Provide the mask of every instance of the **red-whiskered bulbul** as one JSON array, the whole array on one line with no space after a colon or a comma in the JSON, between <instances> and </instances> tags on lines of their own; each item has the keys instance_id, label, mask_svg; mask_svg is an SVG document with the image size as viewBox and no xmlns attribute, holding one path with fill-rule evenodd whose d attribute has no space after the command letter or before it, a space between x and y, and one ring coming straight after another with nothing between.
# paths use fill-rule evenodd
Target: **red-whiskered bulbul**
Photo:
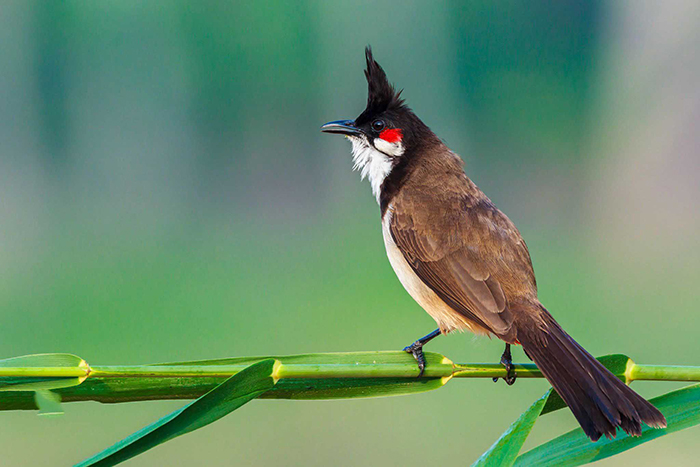
<instances>
[{"instance_id":1,"label":"red-whiskered bulbul","mask_svg":"<svg viewBox=\"0 0 700 467\"><path fill-rule=\"evenodd\" d=\"M388 258L402 285L437 323L439 328L405 348L418 362L420 378L426 365L421 347L436 336L458 330L468 330L477 334L494 335L507 343L500 362L507 368L506 382L511 385L515 379L509 345L520 344L572 411L586 434L593 442L603 436L614 438L618 426L631 435L641 435L641 421L652 427L666 427L666 420L658 410L611 373L567 334L538 300L535 277L527 247L516 227L465 174L462 161L406 106L367 46L365 75L368 83L367 108L354 120L333 121L322 126L322 131L346 136L352 144L354 168L370 181L372 190L380 206L383 236Z\"/></svg>"}]
</instances>

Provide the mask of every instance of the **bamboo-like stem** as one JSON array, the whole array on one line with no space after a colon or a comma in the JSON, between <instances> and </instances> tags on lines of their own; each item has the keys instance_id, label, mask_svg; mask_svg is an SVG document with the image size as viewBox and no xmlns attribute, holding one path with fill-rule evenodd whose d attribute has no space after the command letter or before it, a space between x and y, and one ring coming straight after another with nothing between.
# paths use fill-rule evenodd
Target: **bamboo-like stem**
<instances>
[{"instance_id":1,"label":"bamboo-like stem","mask_svg":"<svg viewBox=\"0 0 700 467\"><path fill-rule=\"evenodd\" d=\"M506 376L506 370L501 364L455 364L453 377L458 378L502 378ZM514 364L516 374L518 378L543 378L542 374L534 364Z\"/></svg>"},{"instance_id":2,"label":"bamboo-like stem","mask_svg":"<svg viewBox=\"0 0 700 467\"><path fill-rule=\"evenodd\" d=\"M185 365L161 366L138 365L128 366L95 366L88 369L65 367L10 367L0 368L0 377L30 377L55 378L78 377L101 378L147 378L151 377L164 378L229 377L246 368L247 364L230 365L190 366ZM416 378L417 369L414 362L405 363L345 364L283 364L278 371L279 379L368 378ZM616 376L626 376L629 381L700 381L700 366L653 365L637 364L632 362L625 373ZM434 364L426 368L424 377L485 378L503 377L507 374L501 364L455 364L445 362L441 364ZM517 378L543 378L542 374L534 364L514 364Z\"/></svg>"},{"instance_id":3,"label":"bamboo-like stem","mask_svg":"<svg viewBox=\"0 0 700 467\"><path fill-rule=\"evenodd\" d=\"M253 357L166 364L121 366L11 367L0 366L0 410L35 409L32 390L39 385L43 389L54 389L64 402L78 401L127 402L140 400L187 399L197 398L215 387L226 379L265 357ZM281 361L275 374L281 381L273 390L262 398L327 399L346 397L364 397L412 393L438 388L453 378L503 378L507 371L499 364L456 364L440 354L426 353L428 364L423 378L417 379L418 368L414 360L404 352L359 352L361 353L317 354L273 357ZM609 368L619 377L629 382L636 380L659 381L700 381L700 366L654 365L636 364L625 355L612 356L616 363ZM535 364L515 364L516 377L523 379L544 377ZM66 386L65 381L75 377L74 384Z\"/></svg>"},{"instance_id":4,"label":"bamboo-like stem","mask_svg":"<svg viewBox=\"0 0 700 467\"><path fill-rule=\"evenodd\" d=\"M662 365L646 365L633 363L626 373L629 380L633 381L637 380L654 381L679 381L684 382L700 381L700 367L694 366Z\"/></svg>"},{"instance_id":5,"label":"bamboo-like stem","mask_svg":"<svg viewBox=\"0 0 700 467\"><path fill-rule=\"evenodd\" d=\"M0 367L0 378L5 377L16 377L18 378L27 377L63 378L68 377L77 378L89 376L89 368L71 367Z\"/></svg>"},{"instance_id":6,"label":"bamboo-like stem","mask_svg":"<svg viewBox=\"0 0 700 467\"><path fill-rule=\"evenodd\" d=\"M339 364L330 363L326 364L289 364L283 363L277 371L277 376L281 379L367 378L415 378L418 371L416 363ZM213 365L208 366L96 366L91 368L90 377L108 378L143 377L195 377L199 376L216 377L230 377L249 365ZM455 366L450 362L443 364L434 364L426 368L425 377L452 377Z\"/></svg>"},{"instance_id":7,"label":"bamboo-like stem","mask_svg":"<svg viewBox=\"0 0 700 467\"><path fill-rule=\"evenodd\" d=\"M415 363L371 364L356 365L348 364L283 364L278 373L281 379L352 378L415 378L417 371ZM216 365L199 367L173 366L147 367L143 366L106 366L92 367L90 377L108 378L113 377L195 377L199 376L220 377L228 377L244 369L248 365ZM632 363L625 373L616 376L626 376L629 381L700 381L700 366L650 365ZM477 363L461 364L444 363L427 367L424 376L429 377L478 378L506 377L506 371L501 364L481 364ZM518 378L544 378L535 364L514 364L515 370ZM70 376L65 372L60 372L53 376Z\"/></svg>"}]
</instances>

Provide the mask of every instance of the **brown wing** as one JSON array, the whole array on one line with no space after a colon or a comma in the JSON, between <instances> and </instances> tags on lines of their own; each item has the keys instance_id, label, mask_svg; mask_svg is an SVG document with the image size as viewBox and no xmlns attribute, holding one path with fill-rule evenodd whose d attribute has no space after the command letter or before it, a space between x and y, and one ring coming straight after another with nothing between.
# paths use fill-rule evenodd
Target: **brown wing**
<instances>
[{"instance_id":1,"label":"brown wing","mask_svg":"<svg viewBox=\"0 0 700 467\"><path fill-rule=\"evenodd\" d=\"M508 309L507 288L518 287L522 281L526 288L534 287L534 277L525 245L512 223L485 198L477 203L467 202L463 199L443 200L433 212L427 212L417 205L425 206L420 197L409 200L404 198L391 213L389 228L394 241L406 260L422 281L453 309L483 327L499 335L507 335L514 319Z\"/></svg>"}]
</instances>

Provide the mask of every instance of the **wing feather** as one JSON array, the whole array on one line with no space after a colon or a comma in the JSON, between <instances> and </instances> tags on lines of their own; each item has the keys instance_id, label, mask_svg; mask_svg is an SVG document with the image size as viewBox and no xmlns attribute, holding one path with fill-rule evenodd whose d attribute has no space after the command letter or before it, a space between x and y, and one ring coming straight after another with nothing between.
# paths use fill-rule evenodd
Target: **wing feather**
<instances>
[{"instance_id":1,"label":"wing feather","mask_svg":"<svg viewBox=\"0 0 700 467\"><path fill-rule=\"evenodd\" d=\"M511 327L512 318L507 309L507 300L501 285L474 252L475 248L445 229L432 229L431 232L440 232L440 237L418 229L414 218L405 211L399 212L394 211L390 220L389 228L395 243L411 267L425 284L454 310L483 327L497 334L506 334ZM459 222L454 225L458 228L463 223Z\"/></svg>"}]
</instances>

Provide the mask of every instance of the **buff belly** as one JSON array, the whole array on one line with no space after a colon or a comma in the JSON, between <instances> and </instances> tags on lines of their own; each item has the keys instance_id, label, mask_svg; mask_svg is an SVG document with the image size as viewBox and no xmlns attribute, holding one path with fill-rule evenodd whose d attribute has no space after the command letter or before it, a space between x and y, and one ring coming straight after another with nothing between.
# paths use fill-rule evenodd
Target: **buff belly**
<instances>
[{"instance_id":1,"label":"buff belly","mask_svg":"<svg viewBox=\"0 0 700 467\"><path fill-rule=\"evenodd\" d=\"M431 289L421 280L408 263L394 241L388 226L392 210L388 210L382 225L383 236L388 258L393 269L402 285L411 296L436 322L442 333L446 334L455 330L463 331L468 330L474 333L488 335L489 333L486 329L471 321L448 305Z\"/></svg>"}]
</instances>

